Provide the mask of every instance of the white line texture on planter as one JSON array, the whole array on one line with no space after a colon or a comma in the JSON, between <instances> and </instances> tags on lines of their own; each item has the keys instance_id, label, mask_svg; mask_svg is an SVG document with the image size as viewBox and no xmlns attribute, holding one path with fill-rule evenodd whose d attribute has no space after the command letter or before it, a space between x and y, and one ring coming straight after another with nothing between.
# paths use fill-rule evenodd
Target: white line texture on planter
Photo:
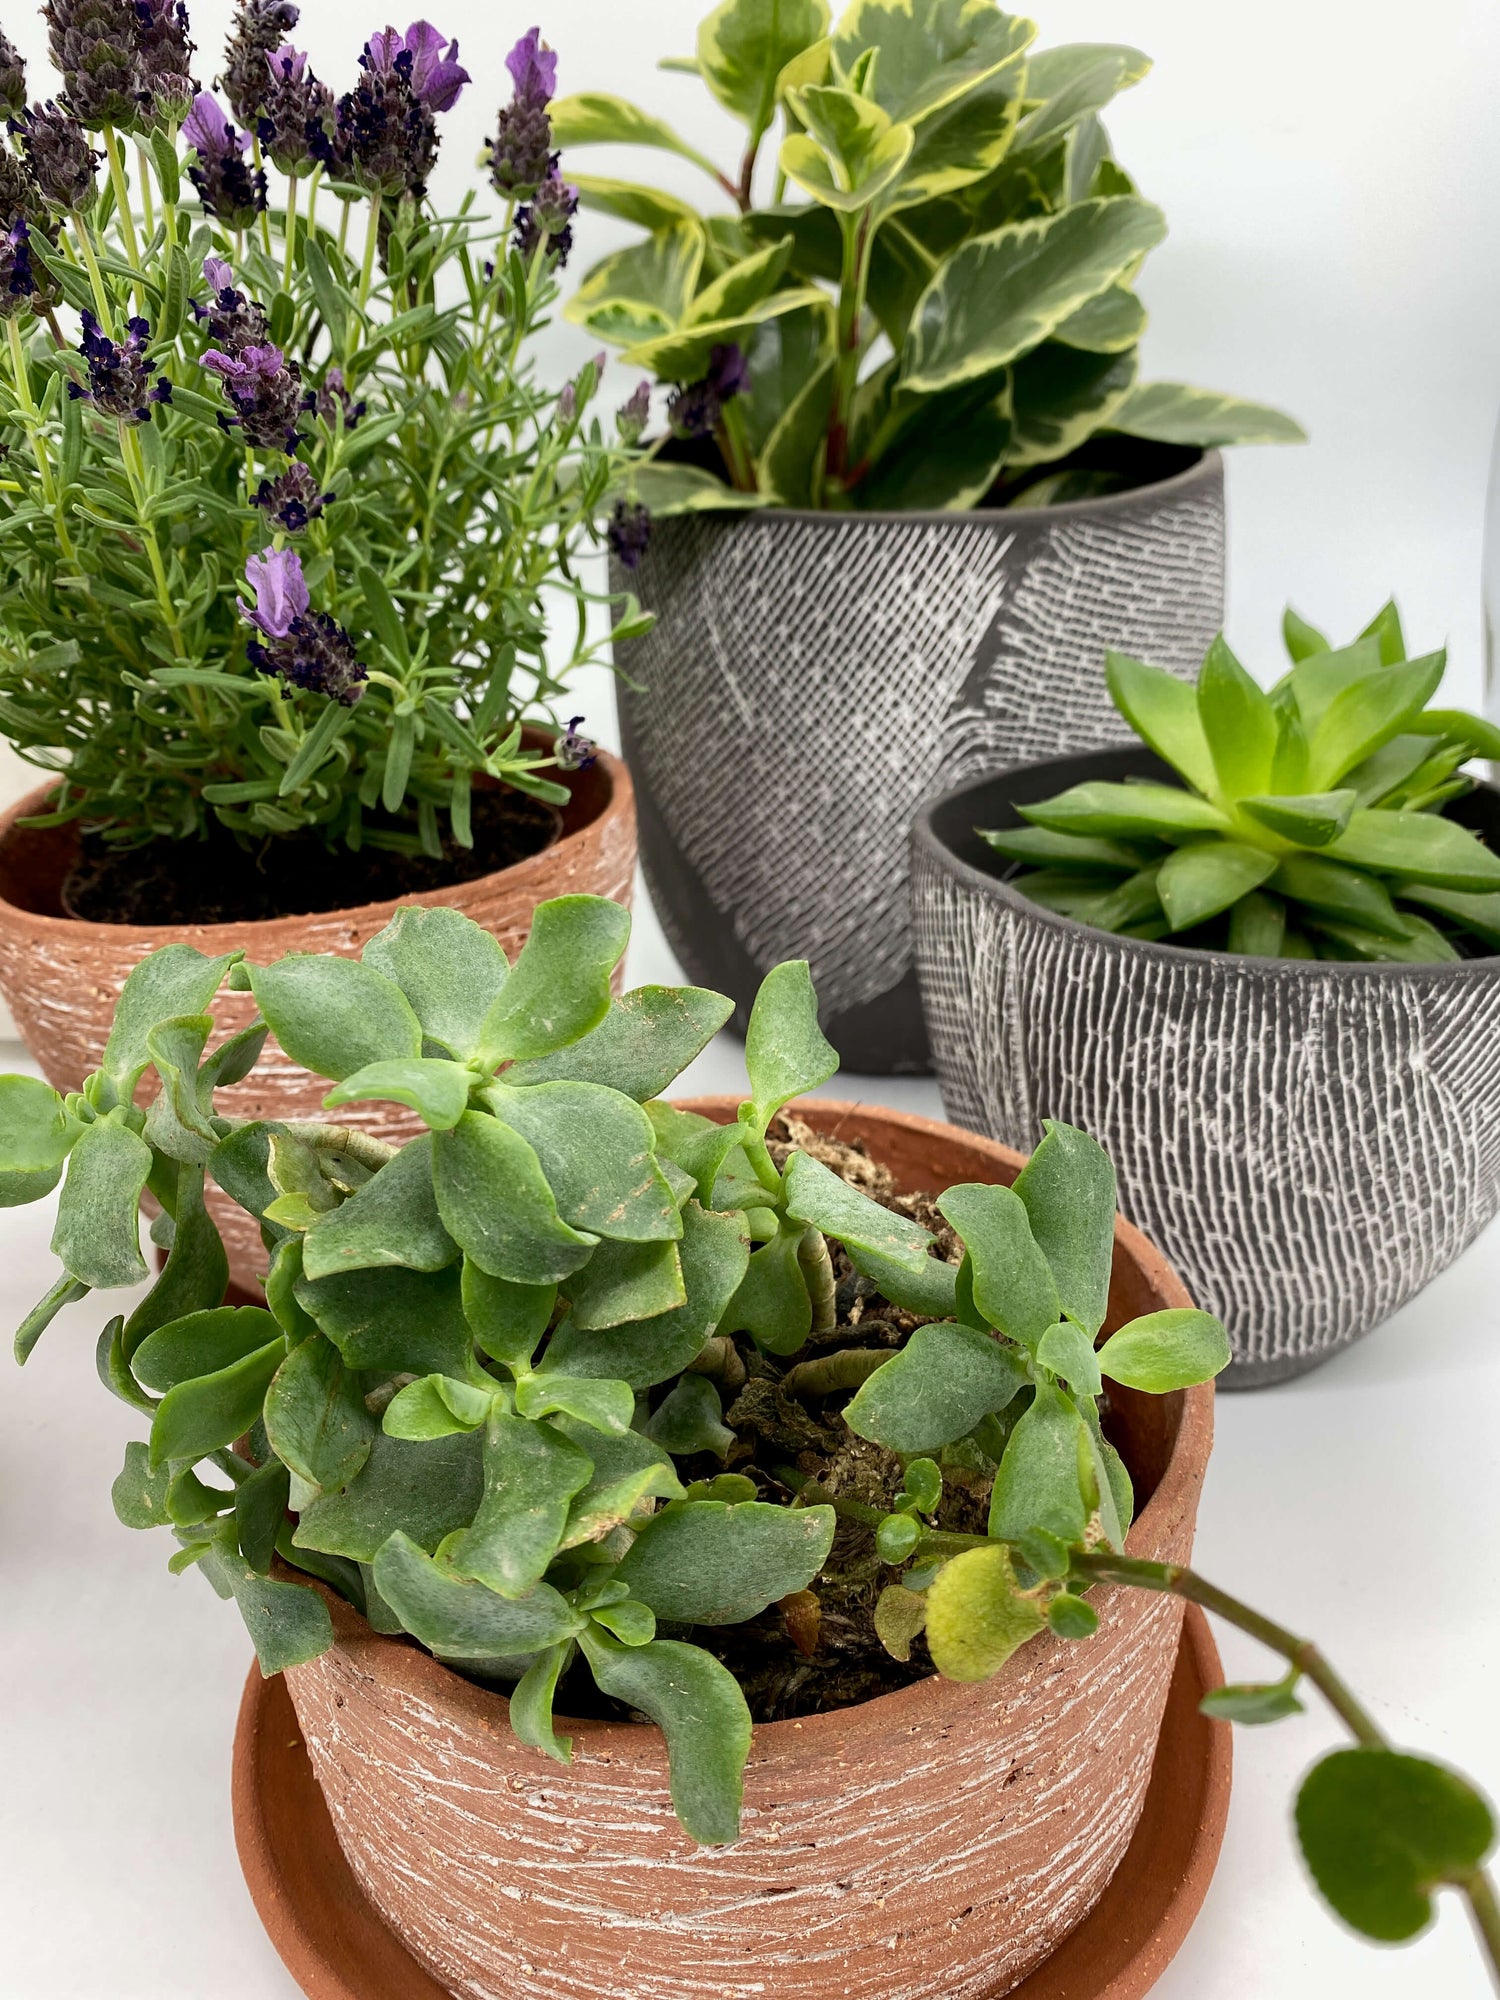
<instances>
[{"instance_id":1,"label":"white line texture on planter","mask_svg":"<svg viewBox=\"0 0 1500 2000\"><path fill-rule=\"evenodd\" d=\"M1500 1208L1500 959L1447 967L1293 965L1142 946L1054 918L997 882L982 886L937 857L925 826L916 846L913 893L922 989L946 1110L954 1121L1024 1150L1035 1144L1047 1116L1079 1125L1099 1138L1118 1166L1121 1208L1177 1265L1198 1303L1225 1319L1236 1357L1225 1386L1249 1386L1298 1374L1380 1323L1446 1268Z\"/></svg>"},{"instance_id":2,"label":"white line texture on planter","mask_svg":"<svg viewBox=\"0 0 1500 2000\"><path fill-rule=\"evenodd\" d=\"M729 1849L695 1849L672 1818L660 1737L596 1726L576 1725L574 1765L564 1771L513 1742L500 1696L489 1721L462 1704L379 1680L343 1645L288 1676L301 1727L345 1854L374 1906L421 1961L462 2000L706 2000L992 2000L1020 1981L1089 1913L1124 1853L1141 1810L1180 1628L1180 1604L1100 1592L1101 1633L1084 1648L1042 1637L983 1688L929 1684L883 1699L884 1729L845 1730L853 1710L758 1731L747 1769L743 1838Z\"/></svg>"},{"instance_id":3,"label":"white line texture on planter","mask_svg":"<svg viewBox=\"0 0 1500 2000\"><path fill-rule=\"evenodd\" d=\"M787 955L809 958L826 1018L879 1000L911 969L906 847L910 824L922 799L967 777L1122 738L1124 728L1103 686L1104 651L1117 645L1191 679L1222 620L1224 549L1221 466L1216 454L1180 479L1104 501L1046 510L879 518L781 513L677 517L660 521L638 573L616 573L658 617L653 632L621 649L627 749L646 819L658 816L675 854L669 874L645 837L647 875L671 943L693 977L702 926L726 922L761 974Z\"/></svg>"}]
</instances>

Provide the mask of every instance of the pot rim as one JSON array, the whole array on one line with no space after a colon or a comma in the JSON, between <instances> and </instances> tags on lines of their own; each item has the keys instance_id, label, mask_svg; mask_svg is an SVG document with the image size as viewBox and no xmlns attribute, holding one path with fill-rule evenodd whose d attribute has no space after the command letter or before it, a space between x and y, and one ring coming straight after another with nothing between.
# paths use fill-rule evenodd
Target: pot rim
<instances>
[{"instance_id":1,"label":"pot rim","mask_svg":"<svg viewBox=\"0 0 1500 2000\"><path fill-rule=\"evenodd\" d=\"M601 747L596 750L597 767L606 780L605 797L587 819L530 857L464 882L367 903L268 918L195 923L118 924L30 911L0 894L0 925L83 941L113 940L117 946L153 949L155 940L190 938L235 948L247 934L272 946L282 936L300 935L309 923L333 923L343 917L367 918L372 911L392 917L398 908L446 904L459 892L472 895L479 887L564 855L603 821L631 812L634 794L629 772L623 760ZM0 848L21 831L19 820L43 810L56 782L37 787L0 812Z\"/></svg>"},{"instance_id":2,"label":"pot rim","mask_svg":"<svg viewBox=\"0 0 1500 2000\"><path fill-rule=\"evenodd\" d=\"M706 509L693 514L667 514L658 525L681 519L727 518L742 524L776 520L841 529L855 523L948 525L1062 522L1126 511L1146 498L1171 500L1198 486L1210 487L1223 482L1223 457L1220 447L1203 448L1197 460L1176 473L1118 493L1024 509L987 507L956 509L872 510L855 512L778 506Z\"/></svg>"},{"instance_id":3,"label":"pot rim","mask_svg":"<svg viewBox=\"0 0 1500 2000\"><path fill-rule=\"evenodd\" d=\"M493 1704L501 1704L508 1729L508 1694L468 1681L406 1636L377 1634L350 1604L323 1585L315 1584L331 1606L336 1644L347 1653L365 1655L370 1676L466 1710L478 1724L492 1729L500 1718ZM775 1750L818 1749L860 1727L898 1728L916 1724L938 1692L953 1686L934 1673L873 1699L798 1718L755 1724L751 1761L760 1762ZM1159 1482L1127 1534L1127 1553L1151 1556L1162 1529L1201 1479L1213 1444L1215 1386L1212 1381L1172 1394L1180 1409L1177 1432ZM929 1139L956 1141L991 1155L997 1164L1020 1169L1027 1157L983 1135L915 1114L848 1099L796 1099L786 1108L795 1112L816 1106L822 1113L894 1125ZM653 1725L557 1715L559 1729L620 1754L634 1746L656 1759L660 1733ZM1192 1305L1186 1286L1162 1252L1117 1211L1114 1243L1141 1269L1159 1274L1159 1290L1170 1305ZM671 1099L676 1108L732 1119L741 1100L727 1095ZM303 1573L287 1570L299 1582L313 1581ZM1121 1586L1100 1586L1108 1595Z\"/></svg>"},{"instance_id":4,"label":"pot rim","mask_svg":"<svg viewBox=\"0 0 1500 2000\"><path fill-rule=\"evenodd\" d=\"M1056 766L1075 767L1092 753L1085 751L1062 758L1040 760L978 778L930 798L920 809L912 825L911 842L968 889L992 898L1048 930L1116 949L1121 957L1135 956L1167 965L1192 966L1208 977L1217 968L1223 976L1277 978L1292 983L1312 976L1397 982L1415 975L1492 979L1500 968L1500 952L1461 960L1414 963L1265 959L1123 936L1096 928L1031 901L1011 883L1001 880L960 857L936 829L936 815L963 798ZM1097 746L1092 755L1107 756L1137 748L1149 756L1147 745ZM1488 793L1500 808L1500 785L1478 778L1475 789Z\"/></svg>"}]
</instances>

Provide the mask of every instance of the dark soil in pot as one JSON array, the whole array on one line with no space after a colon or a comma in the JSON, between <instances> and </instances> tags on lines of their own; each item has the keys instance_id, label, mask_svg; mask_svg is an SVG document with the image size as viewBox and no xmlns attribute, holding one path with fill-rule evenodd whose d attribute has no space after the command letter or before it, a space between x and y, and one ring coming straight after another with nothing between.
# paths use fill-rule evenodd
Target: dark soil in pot
<instances>
[{"instance_id":1,"label":"dark soil in pot","mask_svg":"<svg viewBox=\"0 0 1500 2000\"><path fill-rule=\"evenodd\" d=\"M556 807L509 787L476 789L471 804L473 847L463 848L445 833L440 858L367 844L358 851L329 846L316 831L269 837L247 844L218 823L200 840L160 840L132 849L109 846L99 832L84 832L78 857L60 891L64 912L85 921L128 924L193 924L258 921L338 910L422 894L484 877L528 859L553 845L562 831L562 816ZM378 838L383 829L372 819L368 830Z\"/></svg>"}]
</instances>

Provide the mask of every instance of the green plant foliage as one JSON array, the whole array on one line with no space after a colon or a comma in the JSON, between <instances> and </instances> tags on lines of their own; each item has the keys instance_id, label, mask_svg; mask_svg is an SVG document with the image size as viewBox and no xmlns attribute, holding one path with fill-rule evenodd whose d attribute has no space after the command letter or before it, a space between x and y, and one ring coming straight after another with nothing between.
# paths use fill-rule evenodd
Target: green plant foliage
<instances>
[{"instance_id":1,"label":"green plant foliage","mask_svg":"<svg viewBox=\"0 0 1500 2000\"><path fill-rule=\"evenodd\" d=\"M1266 693L1219 638L1208 652L1196 690L1165 671L1111 652L1106 670L1113 702L1144 743L1179 772L1186 790L1158 783L1082 783L1050 800L1020 808L1027 826L981 834L998 855L1019 866L1015 884L1036 902L1075 920L1125 936L1258 957L1408 963L1441 962L1500 949L1500 858L1471 829L1444 816L1444 808L1472 787L1462 768L1475 756L1500 756L1500 730L1478 718L1429 706L1445 672L1444 652L1408 660L1399 617L1390 603L1352 645L1337 650L1294 612L1286 615L1291 671Z\"/></svg>"},{"instance_id":2,"label":"green plant foliage","mask_svg":"<svg viewBox=\"0 0 1500 2000\"><path fill-rule=\"evenodd\" d=\"M306 135L296 118L254 166L244 154L267 116L237 105L228 154L204 159L198 143L226 120L140 94L134 135L92 119L67 142L102 168L66 194L33 180L28 142L7 140L9 227L26 229L25 274L9 288L0 356L0 440L7 492L0 528L0 730L56 787L45 822L86 820L122 847L228 829L246 846L309 830L333 848L377 847L433 857L474 844L473 792L498 782L559 802L578 739L559 730L555 710L574 671L602 656L578 559L598 542L602 503L636 452L599 408L600 368L592 361L560 388L538 381L533 343L554 312L571 236L537 228L526 188L438 203L427 193L441 125L418 90L350 136L362 70L350 46L338 90ZM256 631L260 559L301 590L296 627ZM313 135L334 118L340 125L328 162L314 160ZM33 82L35 97L77 103L64 80ZM614 600L627 632L646 629L638 605ZM254 81L243 51L229 63L243 93ZM123 46L110 55L122 78L138 56ZM196 1014L204 1001L155 1013Z\"/></svg>"},{"instance_id":3,"label":"green plant foliage","mask_svg":"<svg viewBox=\"0 0 1500 2000\"><path fill-rule=\"evenodd\" d=\"M1165 235L1165 220L1114 161L1099 113L1150 68L1132 48L1087 46L1034 51L1035 24L986 0L853 0L835 22L824 0L725 0L703 22L690 69L746 132L741 160L725 169L684 143L667 122L619 98L592 91L554 105L555 135L565 147L626 143L676 153L701 169L731 206L701 213L678 195L622 180L580 176L583 201L646 232L590 269L566 314L678 391L669 410L678 436L715 439L725 476L655 458L631 471L625 489L660 512L762 504L868 509L972 507L998 487L1001 501L1046 502L1059 464L1096 438L1138 438L1189 446L1300 439L1299 427L1272 409L1176 384L1139 384L1137 350L1147 317L1134 289L1143 258ZM1127 475L1086 459L1064 474L1069 499L1117 489Z\"/></svg>"}]
</instances>

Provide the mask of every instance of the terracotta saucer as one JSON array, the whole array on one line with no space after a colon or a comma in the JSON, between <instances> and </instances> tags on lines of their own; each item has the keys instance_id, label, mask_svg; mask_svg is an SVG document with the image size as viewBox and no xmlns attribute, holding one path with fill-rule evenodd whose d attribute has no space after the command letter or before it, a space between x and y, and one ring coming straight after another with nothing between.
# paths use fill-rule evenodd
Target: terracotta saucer
<instances>
[{"instance_id":1,"label":"terracotta saucer","mask_svg":"<svg viewBox=\"0 0 1500 2000\"><path fill-rule=\"evenodd\" d=\"M233 1758L233 1815L239 1857L256 1908L290 1973L310 2000L452 2000L451 1993L419 1965L375 1913L345 1861L310 1764L283 1679L264 1680L252 1665L240 1707ZM1202 1693L1222 1680L1219 1657L1205 1616L1190 1605L1141 1821L1123 1862L1091 1915L1042 1966L1011 1991L1011 2000L1140 2000L1158 1981L1198 1914L1217 1861L1227 1816L1231 1775L1231 1727L1204 1719L1197 1707Z\"/></svg>"}]
</instances>

